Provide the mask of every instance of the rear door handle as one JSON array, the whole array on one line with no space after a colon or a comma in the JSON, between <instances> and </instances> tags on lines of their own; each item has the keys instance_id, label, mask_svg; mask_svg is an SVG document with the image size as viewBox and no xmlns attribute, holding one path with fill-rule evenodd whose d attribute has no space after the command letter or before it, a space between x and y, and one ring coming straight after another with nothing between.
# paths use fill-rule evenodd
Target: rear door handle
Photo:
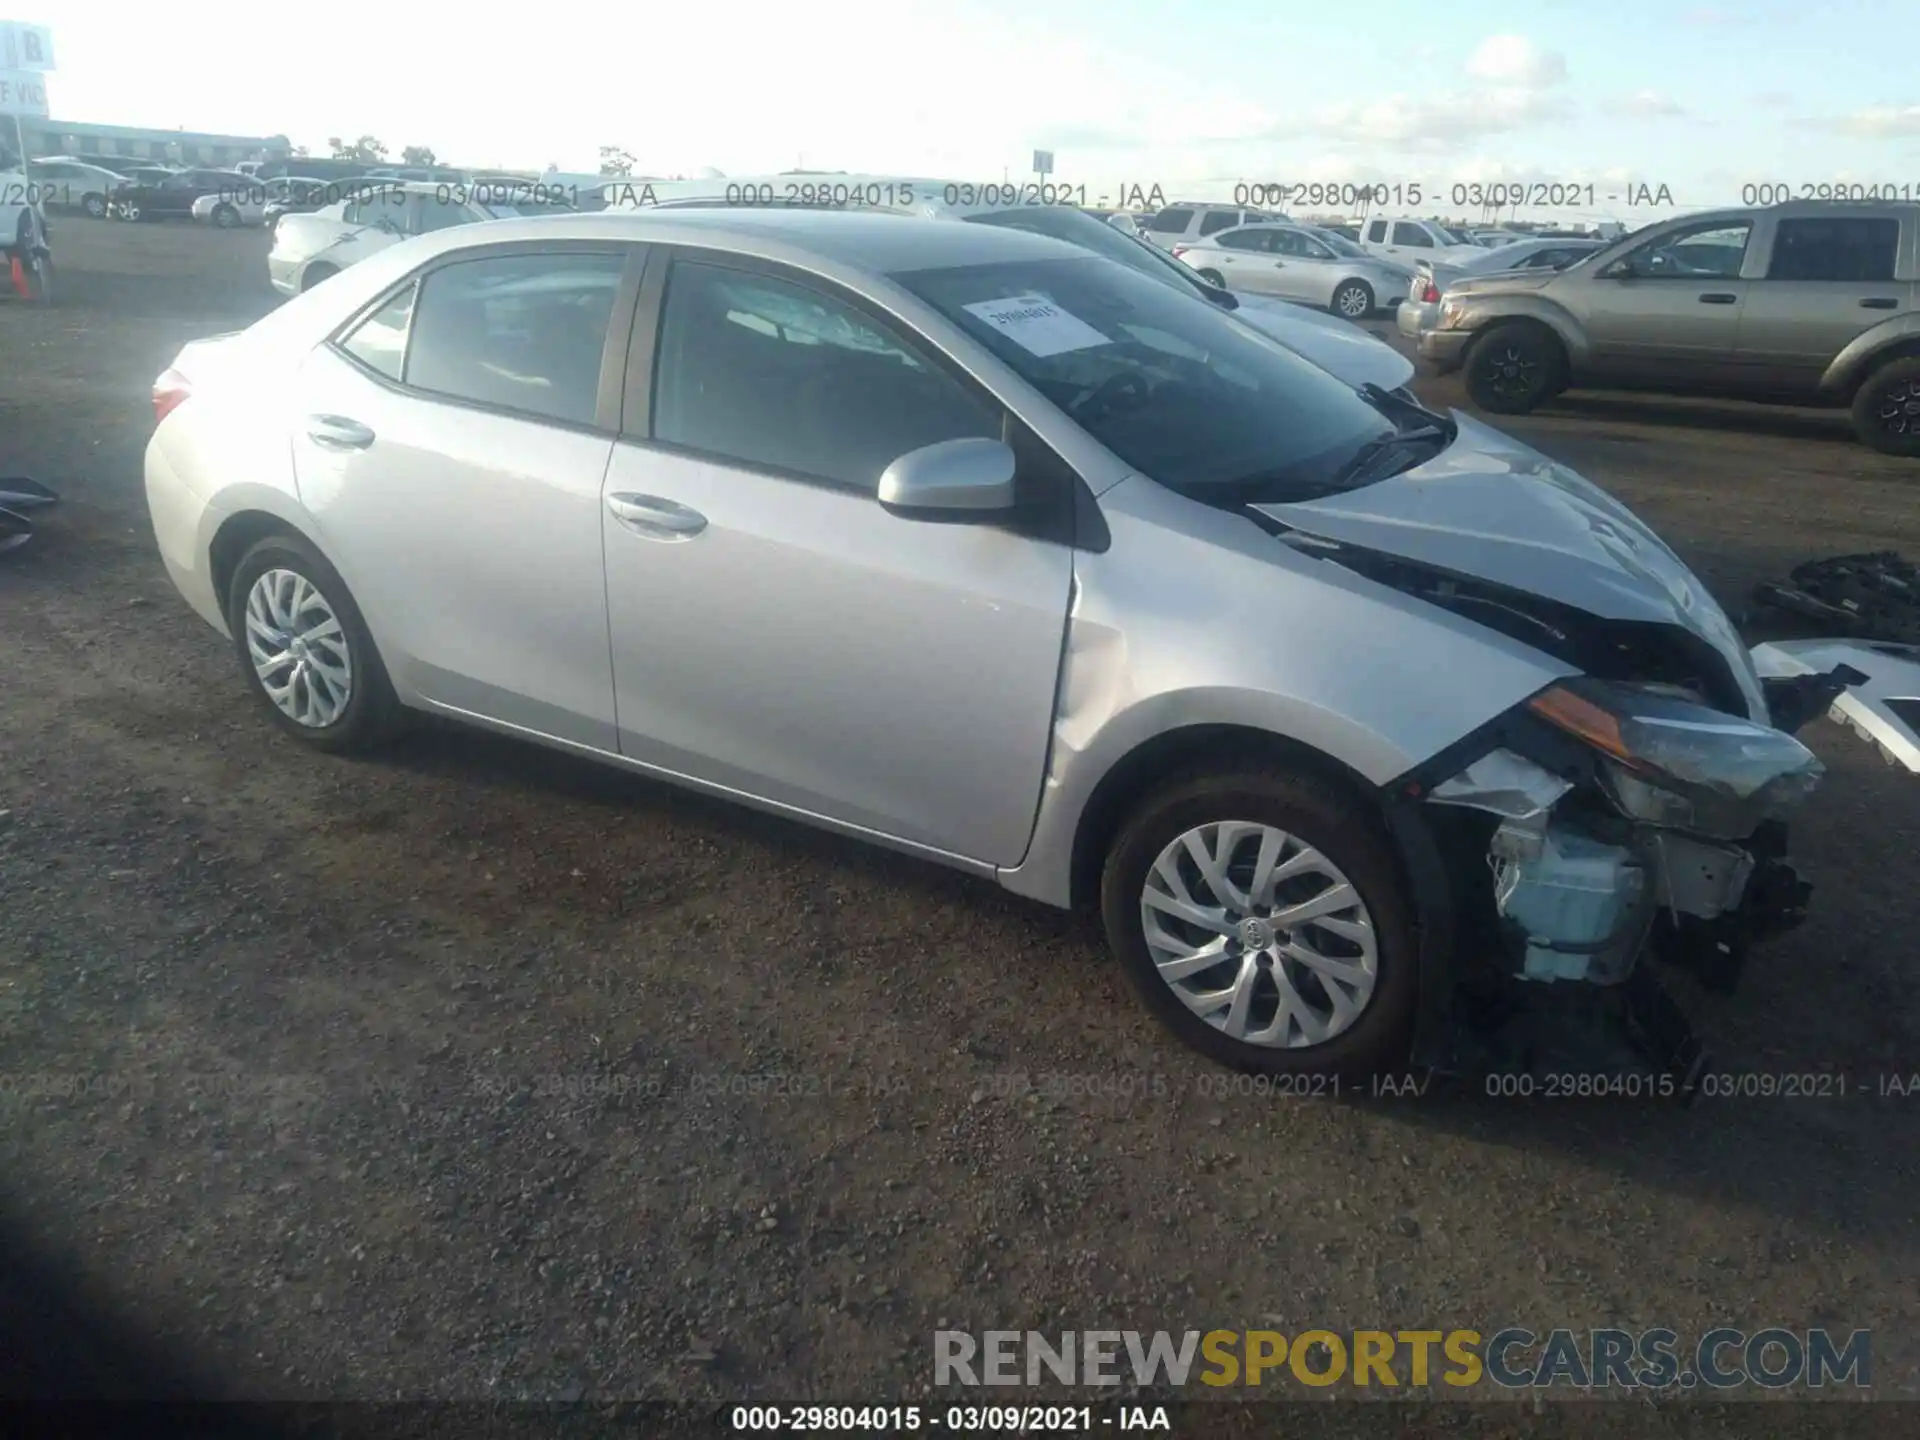
<instances>
[{"instance_id":1,"label":"rear door handle","mask_svg":"<svg viewBox=\"0 0 1920 1440\"><path fill-rule=\"evenodd\" d=\"M371 445L376 437L372 429L350 418L336 415L318 414L309 416L307 434L316 444L333 449L364 449Z\"/></svg>"},{"instance_id":2,"label":"rear door handle","mask_svg":"<svg viewBox=\"0 0 1920 1440\"><path fill-rule=\"evenodd\" d=\"M1859 303L1862 308L1890 310L1897 308L1899 302L1895 298L1877 297L1863 298Z\"/></svg>"},{"instance_id":3,"label":"rear door handle","mask_svg":"<svg viewBox=\"0 0 1920 1440\"><path fill-rule=\"evenodd\" d=\"M668 541L687 540L701 532L708 523L705 515L667 498L630 492L610 494L606 500L607 508L625 527L646 538Z\"/></svg>"},{"instance_id":4,"label":"rear door handle","mask_svg":"<svg viewBox=\"0 0 1920 1440\"><path fill-rule=\"evenodd\" d=\"M1704 304L1729 305L1737 303L1738 295L1727 293L1719 293L1704 293L1699 296L1699 302Z\"/></svg>"}]
</instances>

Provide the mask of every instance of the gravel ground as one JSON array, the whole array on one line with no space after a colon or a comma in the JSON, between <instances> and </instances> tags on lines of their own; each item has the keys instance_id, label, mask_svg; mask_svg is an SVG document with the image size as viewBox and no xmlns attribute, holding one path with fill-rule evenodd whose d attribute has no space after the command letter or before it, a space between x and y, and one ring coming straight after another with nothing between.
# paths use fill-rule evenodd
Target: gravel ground
<instances>
[{"instance_id":1,"label":"gravel ground","mask_svg":"<svg viewBox=\"0 0 1920 1440\"><path fill-rule=\"evenodd\" d=\"M32 473L70 498L0 570L0 1180L14 1237L88 1300L136 1320L232 1393L256 1397L820 1399L895 1403L928 1395L934 1329L1233 1328L1871 1327L1877 1397L1920 1399L1920 1248L1914 1195L1920 1101L1878 1093L1886 1077L1919 1072L1912 935L1920 931L1920 790L1824 721L1809 736L1832 770L1797 842L1817 887L1812 921L1759 955L1738 997L1686 996L1726 1071L1841 1075L1845 1098L1560 1104L1452 1096L1278 1100L1208 1092L1220 1075L1163 1038L1131 1001L1089 921L1034 907L972 880L496 738L434 726L371 762L302 753L253 713L226 647L177 600L154 554L140 487L149 383L185 339L239 326L270 308L260 234L68 221L59 227L62 303L48 312L0 305L0 473ZM1663 399L1581 397L1508 427L1636 505L1728 600L1806 556L1895 545L1920 554L1920 470L1855 446L1840 417ZM1463 405L1455 386L1423 381L1429 399Z\"/></svg>"}]
</instances>

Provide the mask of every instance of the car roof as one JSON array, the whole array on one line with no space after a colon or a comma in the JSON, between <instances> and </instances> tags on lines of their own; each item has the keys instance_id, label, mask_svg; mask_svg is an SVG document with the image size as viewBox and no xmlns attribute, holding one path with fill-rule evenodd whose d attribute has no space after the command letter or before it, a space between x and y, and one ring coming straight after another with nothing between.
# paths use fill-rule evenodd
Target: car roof
<instances>
[{"instance_id":1,"label":"car roof","mask_svg":"<svg viewBox=\"0 0 1920 1440\"><path fill-rule=\"evenodd\" d=\"M1087 257L1085 248L1021 230L981 224L904 224L902 213L774 208L650 208L583 214L573 212L492 222L484 228L488 242L565 237L729 248L729 241L747 241L752 249L770 244L791 251L796 258L812 257L870 271L885 273L976 264Z\"/></svg>"}]
</instances>

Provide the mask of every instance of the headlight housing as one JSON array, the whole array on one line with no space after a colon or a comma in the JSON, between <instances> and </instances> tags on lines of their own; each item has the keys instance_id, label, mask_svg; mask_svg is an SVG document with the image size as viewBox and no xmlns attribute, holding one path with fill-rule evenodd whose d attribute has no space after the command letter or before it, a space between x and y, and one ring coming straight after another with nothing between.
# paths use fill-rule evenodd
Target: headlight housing
<instances>
[{"instance_id":1,"label":"headlight housing","mask_svg":"<svg viewBox=\"0 0 1920 1440\"><path fill-rule=\"evenodd\" d=\"M1531 713L1605 756L1600 777L1610 799L1624 815L1644 823L1730 839L1748 837L1761 822L1798 803L1817 786L1825 768L1805 746L1783 731L1704 706L1665 687L1631 685L1579 677L1552 684L1527 702Z\"/></svg>"}]
</instances>

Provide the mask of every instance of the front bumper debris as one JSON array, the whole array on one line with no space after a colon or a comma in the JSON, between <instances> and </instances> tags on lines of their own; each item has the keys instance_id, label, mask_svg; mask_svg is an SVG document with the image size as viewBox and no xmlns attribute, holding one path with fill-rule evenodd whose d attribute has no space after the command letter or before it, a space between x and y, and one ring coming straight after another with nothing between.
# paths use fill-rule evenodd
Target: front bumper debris
<instances>
[{"instance_id":1,"label":"front bumper debris","mask_svg":"<svg viewBox=\"0 0 1920 1440\"><path fill-rule=\"evenodd\" d=\"M1755 666L1767 684L1800 677L1823 676L1845 669L1858 677L1832 699L1828 714L1874 745L1888 763L1920 775L1920 645L1852 639L1766 642L1752 649Z\"/></svg>"}]
</instances>

